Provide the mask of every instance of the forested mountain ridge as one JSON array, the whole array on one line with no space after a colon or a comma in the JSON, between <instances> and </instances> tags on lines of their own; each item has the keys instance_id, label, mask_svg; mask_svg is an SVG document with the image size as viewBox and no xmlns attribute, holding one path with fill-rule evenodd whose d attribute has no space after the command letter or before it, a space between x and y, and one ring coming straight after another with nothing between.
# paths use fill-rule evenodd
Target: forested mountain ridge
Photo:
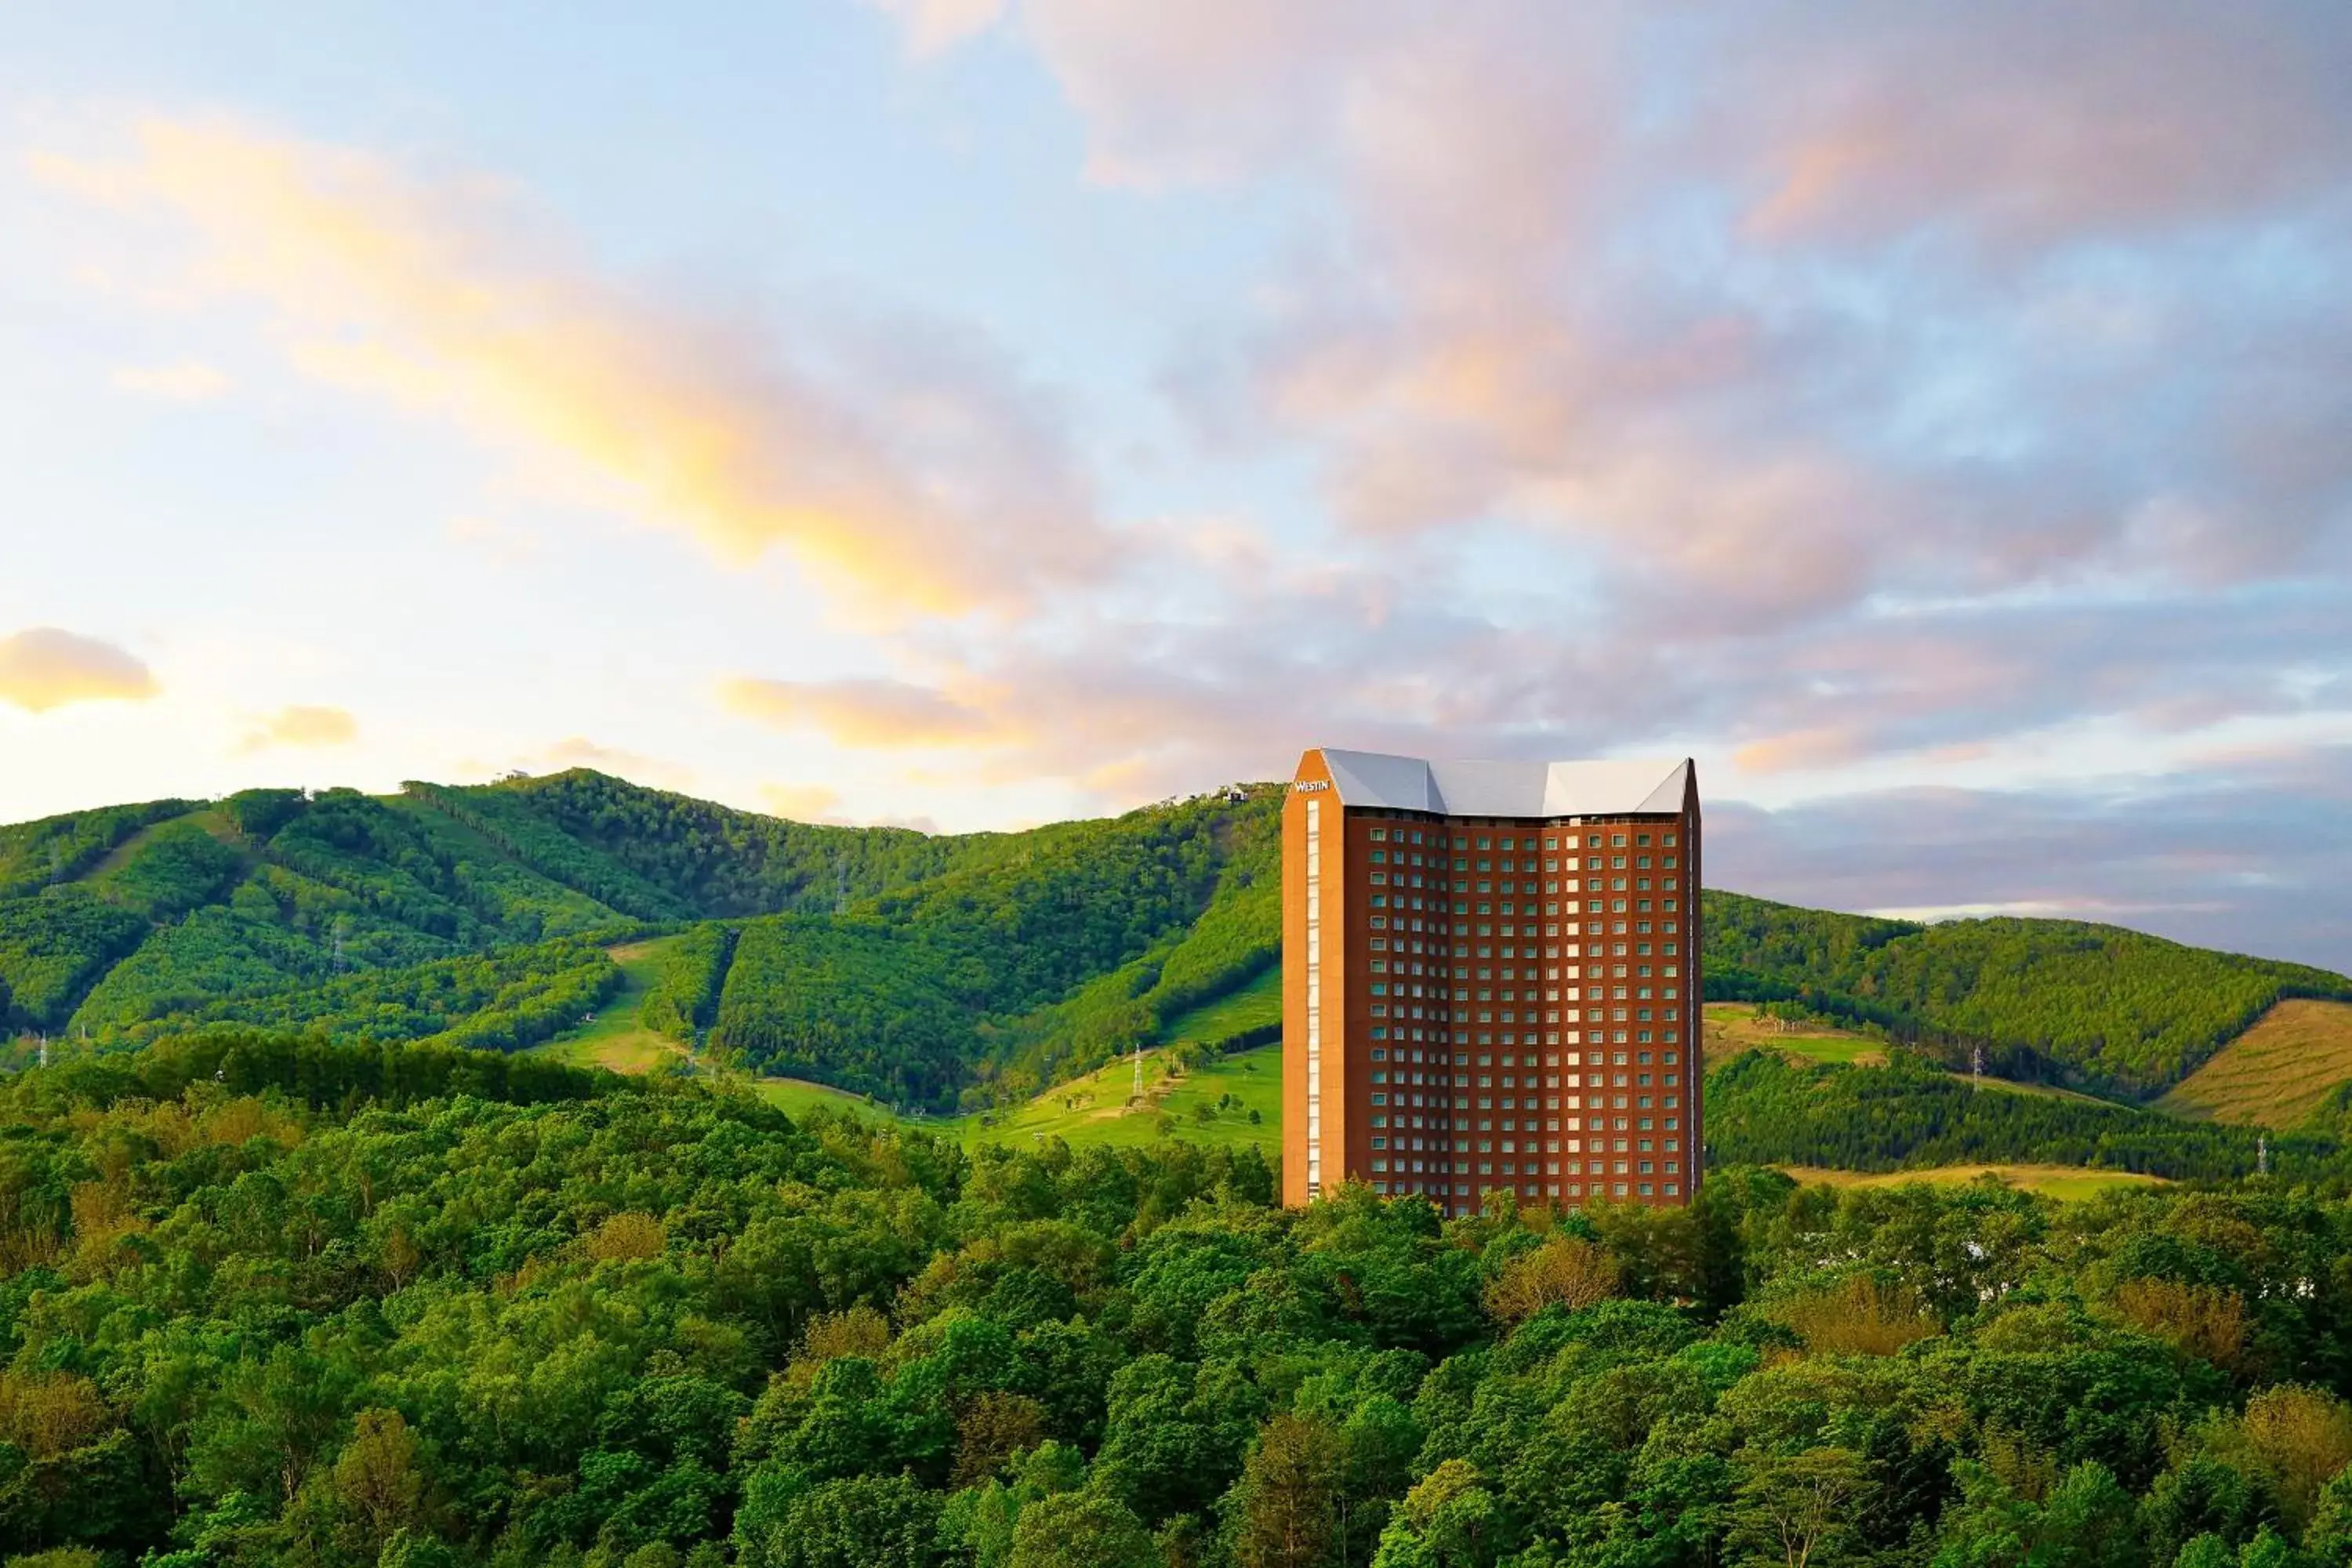
<instances>
[{"instance_id":1,"label":"forested mountain ridge","mask_svg":"<svg viewBox=\"0 0 2352 1568\"><path fill-rule=\"evenodd\" d=\"M2134 1098L2153 1096L2183 1078L2284 997L2352 998L2352 978L2307 966L2194 948L2119 927L2057 920L1998 918L1924 924L1799 909L1731 893L1708 891L1703 913L1707 996L1717 1000L1799 1000L1816 1012L1867 1025L1964 1067L1977 1046L1987 1047L1987 1069L2005 1077L2048 1079Z\"/></svg>"},{"instance_id":2,"label":"forested mountain ridge","mask_svg":"<svg viewBox=\"0 0 2352 1568\"><path fill-rule=\"evenodd\" d=\"M695 946L717 964L684 1004L665 985L656 1028L714 1036L751 1058L919 1106L949 1107L964 1092L1025 1094L1049 1078L1082 1069L1190 1006L1244 985L1277 958L1276 791L1235 788L1106 818L1007 834L936 835L793 823L580 772L482 786L408 785L396 796L256 789L216 803L159 802L0 828L0 873L16 895L0 900L0 1024L106 1048L207 1023L253 1023L363 1043L426 1038L512 1048L556 1034L613 994L620 976L601 946L649 929L724 919L724 937Z\"/></svg>"},{"instance_id":3,"label":"forested mountain ridge","mask_svg":"<svg viewBox=\"0 0 2352 1568\"><path fill-rule=\"evenodd\" d=\"M717 1045L751 1064L929 1109L1024 1098L1257 981L1279 959L1278 785L1231 788L1106 819L1053 824L1024 832L949 835L793 823L581 770L474 787L413 783L393 796L252 789L215 803L163 800L0 827L0 1028L125 1047L205 1023L254 1025L368 1044L429 1038L514 1049L562 1032L614 995L621 976L602 949L644 931L719 922L688 947L646 1006L651 1027ZM2199 950L2113 927L2028 919L1924 924L1818 911L1712 890L1706 895L1706 991L1715 998L1792 999L1961 1064L1980 1046L1992 1071L2144 1099L2179 1079L2284 996L2352 997L2352 980L2310 968ZM1263 1039L1275 1026L1267 1013L1234 1037Z\"/></svg>"}]
</instances>

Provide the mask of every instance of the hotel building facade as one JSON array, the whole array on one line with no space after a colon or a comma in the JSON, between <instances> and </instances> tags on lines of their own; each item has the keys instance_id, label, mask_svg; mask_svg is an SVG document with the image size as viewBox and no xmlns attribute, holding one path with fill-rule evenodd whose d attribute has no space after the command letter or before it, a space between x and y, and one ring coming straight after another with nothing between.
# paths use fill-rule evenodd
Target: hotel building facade
<instances>
[{"instance_id":1,"label":"hotel building facade","mask_svg":"<svg viewBox=\"0 0 2352 1568\"><path fill-rule=\"evenodd\" d=\"M1597 1199L1661 1205L1687 1204L1702 1170L1700 913L1701 816L1693 762L1454 763L1321 748L1304 753L1284 814L1284 1187L1286 1203L1303 1204L1353 1181L1386 1195L1424 1194L1448 1215L1474 1211L1491 1190L1568 1206Z\"/></svg>"}]
</instances>

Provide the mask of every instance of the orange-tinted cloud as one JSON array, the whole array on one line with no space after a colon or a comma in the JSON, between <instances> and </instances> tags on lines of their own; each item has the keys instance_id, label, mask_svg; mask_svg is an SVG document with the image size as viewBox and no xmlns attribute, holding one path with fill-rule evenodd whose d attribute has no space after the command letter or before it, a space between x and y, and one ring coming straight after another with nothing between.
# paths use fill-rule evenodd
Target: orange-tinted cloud
<instances>
[{"instance_id":1,"label":"orange-tinted cloud","mask_svg":"<svg viewBox=\"0 0 2352 1568\"><path fill-rule=\"evenodd\" d=\"M529 759L534 766L551 766L560 770L583 766L657 787L680 790L692 789L697 782L693 770L636 751L598 743L582 735L558 740Z\"/></svg>"},{"instance_id":2,"label":"orange-tinted cloud","mask_svg":"<svg viewBox=\"0 0 2352 1568\"><path fill-rule=\"evenodd\" d=\"M838 791L825 785L770 784L761 787L761 796L770 814L795 821L830 823L841 821L837 812L843 798Z\"/></svg>"},{"instance_id":3,"label":"orange-tinted cloud","mask_svg":"<svg viewBox=\"0 0 2352 1568\"><path fill-rule=\"evenodd\" d=\"M612 284L555 236L524 233L510 198L480 182L427 184L377 159L222 123L148 120L134 127L127 158L36 156L32 166L54 185L137 216L167 213L199 237L192 274L198 288L268 303L294 363L317 378L444 416L552 481L657 526L688 531L731 561L780 548L875 611L951 614L1020 604L1048 584L1082 581L1106 564L1108 543L1092 513L1087 484L1038 395L954 331L838 327L820 343L773 344L767 323L709 320ZM814 339L829 329L810 321L794 332Z\"/></svg>"},{"instance_id":4,"label":"orange-tinted cloud","mask_svg":"<svg viewBox=\"0 0 2352 1568\"><path fill-rule=\"evenodd\" d=\"M0 700L36 714L78 702L100 700L146 700L161 689L148 668L138 658L110 643L54 627L33 627L0 639Z\"/></svg>"},{"instance_id":5,"label":"orange-tinted cloud","mask_svg":"<svg viewBox=\"0 0 2352 1568\"><path fill-rule=\"evenodd\" d=\"M249 752L277 747L325 748L352 744L358 739L359 728L355 717L345 710L331 706L291 705L264 718L239 743L239 750Z\"/></svg>"},{"instance_id":6,"label":"orange-tinted cloud","mask_svg":"<svg viewBox=\"0 0 2352 1568\"><path fill-rule=\"evenodd\" d=\"M814 729L850 746L881 749L982 746L1003 744L1010 737L990 714L934 689L893 679L856 679L804 682L738 677L721 683L719 702L732 712L777 727Z\"/></svg>"},{"instance_id":7,"label":"orange-tinted cloud","mask_svg":"<svg viewBox=\"0 0 2352 1568\"><path fill-rule=\"evenodd\" d=\"M1761 774L1826 767L1852 762L1867 754L1869 736L1851 726L1823 726L1754 742L1740 747L1734 755L1735 765L1744 773Z\"/></svg>"}]
</instances>

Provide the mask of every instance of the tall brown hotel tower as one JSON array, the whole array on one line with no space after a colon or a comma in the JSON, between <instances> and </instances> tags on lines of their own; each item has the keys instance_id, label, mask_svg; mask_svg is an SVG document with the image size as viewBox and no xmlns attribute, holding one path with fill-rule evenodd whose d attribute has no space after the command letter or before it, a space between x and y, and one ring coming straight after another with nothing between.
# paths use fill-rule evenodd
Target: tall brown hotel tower
<instances>
[{"instance_id":1,"label":"tall brown hotel tower","mask_svg":"<svg viewBox=\"0 0 2352 1568\"><path fill-rule=\"evenodd\" d=\"M1701 1175L1699 906L1701 818L1693 762L1451 763L1324 748L1304 753L1286 805L1284 826L1284 1183L1286 1202L1300 1205L1351 1181L1389 1195L1423 1194L1450 1215L1472 1211L1491 1190L1569 1205L1601 1198L1660 1205L1686 1204Z\"/></svg>"}]
</instances>

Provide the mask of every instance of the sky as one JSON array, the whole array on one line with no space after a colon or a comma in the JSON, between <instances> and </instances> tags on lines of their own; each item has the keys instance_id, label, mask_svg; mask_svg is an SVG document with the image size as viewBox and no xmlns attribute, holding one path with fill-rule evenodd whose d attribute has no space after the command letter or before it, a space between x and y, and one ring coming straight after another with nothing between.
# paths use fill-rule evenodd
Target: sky
<instances>
[{"instance_id":1,"label":"sky","mask_svg":"<svg viewBox=\"0 0 2352 1568\"><path fill-rule=\"evenodd\" d=\"M2352 12L2336 0L1983 0L1968 6L1839 0L1697 6L1369 0L815 0L772 5L358 4L334 9L16 0L0 81L0 822L125 800L589 767L782 816L967 830L1099 813L1289 770L1313 744L1444 756L1696 758L1714 886L1846 910L2081 917L2352 971Z\"/></svg>"}]
</instances>

